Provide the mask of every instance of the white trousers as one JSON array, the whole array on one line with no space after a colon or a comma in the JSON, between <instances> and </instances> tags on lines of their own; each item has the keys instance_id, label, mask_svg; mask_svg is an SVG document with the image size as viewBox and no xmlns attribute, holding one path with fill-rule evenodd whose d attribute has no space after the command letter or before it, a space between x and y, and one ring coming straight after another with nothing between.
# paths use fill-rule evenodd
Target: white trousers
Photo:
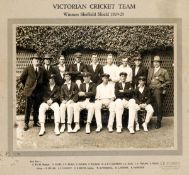
<instances>
[{"instance_id":1,"label":"white trousers","mask_svg":"<svg viewBox=\"0 0 189 175\"><path fill-rule=\"evenodd\" d=\"M94 113L94 103L90 103L88 100L84 100L86 101L80 102L75 103L74 108L74 121L75 123L79 123L80 119L80 111L84 109L87 109L88 112L87 117L87 123L91 123Z\"/></svg>"},{"instance_id":2,"label":"white trousers","mask_svg":"<svg viewBox=\"0 0 189 175\"><path fill-rule=\"evenodd\" d=\"M136 103L134 99L131 99L128 101L124 99L123 100L121 99L117 99L115 102L116 106L116 110L115 108L116 114L116 125L117 127L121 127L122 129L122 117L124 110L124 108L127 108L129 111L128 129L129 128L133 128L134 126L135 119L137 114L137 111L140 109Z\"/></svg>"},{"instance_id":3,"label":"white trousers","mask_svg":"<svg viewBox=\"0 0 189 175\"><path fill-rule=\"evenodd\" d=\"M110 112L108 123L108 127L112 127L113 125L114 120L115 116L115 102L108 99L104 99L100 100L96 100L95 103L95 115L97 126L98 127L102 127L102 120L101 109L104 107L108 108Z\"/></svg>"},{"instance_id":4,"label":"white trousers","mask_svg":"<svg viewBox=\"0 0 189 175\"><path fill-rule=\"evenodd\" d=\"M154 112L153 108L151 104L149 104L143 109L145 109L147 113L146 114L145 123L148 124L152 117ZM140 106L138 105L137 104L137 109L141 110L140 109ZM138 116L137 114L136 120L138 123Z\"/></svg>"},{"instance_id":5,"label":"white trousers","mask_svg":"<svg viewBox=\"0 0 189 175\"><path fill-rule=\"evenodd\" d=\"M72 123L74 111L74 107L75 103L71 103L67 102L68 103L61 103L60 108L60 123L65 123L66 111L67 109L67 123L70 124Z\"/></svg>"},{"instance_id":6,"label":"white trousers","mask_svg":"<svg viewBox=\"0 0 189 175\"><path fill-rule=\"evenodd\" d=\"M50 106L46 103L43 102L40 106L39 109L39 122L41 123L45 123L46 116L45 114L47 110L52 109L54 113L54 123L60 123L60 115L59 106L57 102L52 103Z\"/></svg>"}]
</instances>

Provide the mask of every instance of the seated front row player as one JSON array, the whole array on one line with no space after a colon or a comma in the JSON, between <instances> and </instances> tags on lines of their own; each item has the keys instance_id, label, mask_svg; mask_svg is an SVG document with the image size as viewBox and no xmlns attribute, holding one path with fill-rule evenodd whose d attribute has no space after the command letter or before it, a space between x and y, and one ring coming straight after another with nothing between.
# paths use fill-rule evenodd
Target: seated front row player
<instances>
[{"instance_id":1,"label":"seated front row player","mask_svg":"<svg viewBox=\"0 0 189 175\"><path fill-rule=\"evenodd\" d=\"M55 75L51 74L49 77L49 82L48 86L45 91L43 99L43 103L40 105L39 110L39 120L41 128L40 129L39 136L40 136L44 135L45 131L45 127L46 111L50 109L52 109L54 113L54 119L55 127L54 131L56 135L59 135L60 133L59 128L60 118L59 109L59 105L58 103L59 99L60 89L58 85L56 85L55 80Z\"/></svg>"},{"instance_id":2,"label":"seated front row player","mask_svg":"<svg viewBox=\"0 0 189 175\"><path fill-rule=\"evenodd\" d=\"M92 120L94 113L94 104L96 91L96 87L95 85L91 80L91 75L89 72L85 72L83 75L84 82L80 85L78 96L78 101L79 102L75 103L74 110L74 117L75 127L73 131L73 132L77 132L80 128L79 123L80 115L80 111L83 109L87 109L88 113L87 117L86 132L88 135L90 132L90 124Z\"/></svg>"},{"instance_id":3,"label":"seated front row player","mask_svg":"<svg viewBox=\"0 0 189 175\"><path fill-rule=\"evenodd\" d=\"M126 82L127 74L128 73L122 72L120 74L120 81L115 83L115 92L116 98L117 98L115 102L116 106L116 110L115 108L116 113L117 131L119 133L121 132L122 128L122 117L124 110L124 108L127 108L129 111L128 115L129 113L128 128L129 131L132 135L134 132L134 124L137 111L135 100L133 99L134 91L130 82Z\"/></svg>"},{"instance_id":4,"label":"seated front row player","mask_svg":"<svg viewBox=\"0 0 189 175\"><path fill-rule=\"evenodd\" d=\"M71 74L67 72L64 74L65 78L65 83L62 85L61 90L60 98L61 102L60 109L60 121L61 125L60 132L63 133L65 129L65 123L66 109L67 111L67 129L68 133L72 132L71 124L72 124L74 110L74 106L78 99L78 87L76 83L71 81Z\"/></svg>"},{"instance_id":5,"label":"seated front row player","mask_svg":"<svg viewBox=\"0 0 189 175\"><path fill-rule=\"evenodd\" d=\"M102 128L102 120L101 109L105 107L106 108L108 108L110 112L109 117L108 124L108 128L109 132L112 132L113 130L113 124L115 116L115 104L114 99L115 101L114 85L113 87L111 83L109 83L109 74L102 74L102 82L101 84L97 86L96 93L95 110L95 115L97 126L96 132L100 132L100 131Z\"/></svg>"},{"instance_id":6,"label":"seated front row player","mask_svg":"<svg viewBox=\"0 0 189 175\"><path fill-rule=\"evenodd\" d=\"M137 106L137 110L144 109L147 111L144 123L142 124L144 131L148 131L148 130L147 126L149 122L152 117L154 111L152 105L150 104L151 102L151 93L149 88L145 86L146 81L146 77L144 76L140 76L138 79L139 84L135 91L134 99L135 99Z\"/></svg>"}]
</instances>

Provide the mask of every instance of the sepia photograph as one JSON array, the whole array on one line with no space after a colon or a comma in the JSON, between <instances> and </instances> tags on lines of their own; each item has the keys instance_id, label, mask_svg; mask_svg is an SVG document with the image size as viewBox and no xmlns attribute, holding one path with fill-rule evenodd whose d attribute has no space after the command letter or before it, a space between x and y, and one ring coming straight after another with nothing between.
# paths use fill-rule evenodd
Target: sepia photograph
<instances>
[{"instance_id":1,"label":"sepia photograph","mask_svg":"<svg viewBox=\"0 0 189 175\"><path fill-rule=\"evenodd\" d=\"M174 92L175 82L174 75L176 63L175 58L175 43L176 39L175 26L170 24L147 24L104 25L16 25L15 30L15 52L16 59L15 63L16 71L15 75L16 83L16 104L13 137L15 141L14 149L18 151L29 150L35 151L52 150L60 151L63 150L127 150L171 150L177 147L177 140L175 132L177 132L175 110L175 90Z\"/></svg>"}]
</instances>

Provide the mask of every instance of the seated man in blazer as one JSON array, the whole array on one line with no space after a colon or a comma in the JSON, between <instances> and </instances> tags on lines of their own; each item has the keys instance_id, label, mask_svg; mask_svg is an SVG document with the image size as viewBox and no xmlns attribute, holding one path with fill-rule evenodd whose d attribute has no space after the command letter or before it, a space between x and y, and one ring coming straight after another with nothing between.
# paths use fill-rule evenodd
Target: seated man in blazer
<instances>
[{"instance_id":1,"label":"seated man in blazer","mask_svg":"<svg viewBox=\"0 0 189 175\"><path fill-rule=\"evenodd\" d=\"M139 83L137 88L135 89L135 93L134 98L138 106L137 110L144 109L147 111L145 120L143 124L142 124L144 131L148 131L148 130L147 126L153 115L154 110L153 109L152 105L150 104L151 102L151 93L149 88L145 85L146 83L146 77L142 76L140 76L139 78L138 76ZM138 121L137 119L136 121Z\"/></svg>"},{"instance_id":2,"label":"seated man in blazer","mask_svg":"<svg viewBox=\"0 0 189 175\"><path fill-rule=\"evenodd\" d=\"M72 78L73 81L77 83L76 84L78 85L78 88L83 81L82 73L83 74L85 72L87 72L87 66L81 61L82 57L82 54L79 52L78 52L74 54L75 58L75 63L70 65L69 70L69 72L73 75Z\"/></svg>"},{"instance_id":3,"label":"seated man in blazer","mask_svg":"<svg viewBox=\"0 0 189 175\"><path fill-rule=\"evenodd\" d=\"M45 125L46 111L50 109L52 109L54 113L54 120L55 126L54 131L56 135L58 135L60 134L59 127L60 120L59 103L58 105L60 93L60 88L55 82L55 76L56 75L52 74L50 75L49 76L49 83L47 87L46 88L45 93L43 98L43 102L40 106L39 111L39 120L41 127L39 134L39 136L40 136L44 135L45 131Z\"/></svg>"},{"instance_id":4,"label":"seated man in blazer","mask_svg":"<svg viewBox=\"0 0 189 175\"><path fill-rule=\"evenodd\" d=\"M78 102L75 104L74 109L74 117L75 127L73 131L73 132L77 132L80 128L79 124L80 112L83 109L87 109L88 113L87 117L86 132L88 135L90 132L90 124L92 120L94 113L94 104L96 92L96 88L95 84L91 81L91 74L87 72L83 74L83 77L84 81L80 86L78 96Z\"/></svg>"},{"instance_id":5,"label":"seated man in blazer","mask_svg":"<svg viewBox=\"0 0 189 175\"><path fill-rule=\"evenodd\" d=\"M125 108L129 109L129 116L128 125L128 129L131 134L134 134L134 125L136 114L136 105L135 101L133 97L134 93L132 86L133 85L129 82L126 82L127 74L128 73L122 72L120 74L120 81L115 84L115 88L116 102L115 100L116 108L116 114L117 128L117 132L120 133L122 129L122 116Z\"/></svg>"},{"instance_id":6,"label":"seated man in blazer","mask_svg":"<svg viewBox=\"0 0 189 175\"><path fill-rule=\"evenodd\" d=\"M152 92L152 98L155 106L154 107L157 118L156 129L158 129L161 127L162 113L162 106L163 98L166 92L166 90L170 83L170 78L167 70L161 67L161 61L160 56L154 56L153 64L153 68L149 69L148 78L148 84Z\"/></svg>"},{"instance_id":7,"label":"seated man in blazer","mask_svg":"<svg viewBox=\"0 0 189 175\"><path fill-rule=\"evenodd\" d=\"M60 98L61 102L60 109L60 117L61 117L60 121L61 125L60 132L63 133L65 129L65 124L66 108L67 110L67 125L68 133L72 132L72 130L71 126L73 118L74 110L74 105L78 100L78 92L79 90L77 84L75 82L71 81L71 73L67 72L65 74L65 83L62 85L61 90Z\"/></svg>"},{"instance_id":8,"label":"seated man in blazer","mask_svg":"<svg viewBox=\"0 0 189 175\"><path fill-rule=\"evenodd\" d=\"M26 97L25 114L25 122L24 131L28 130L29 128L30 114L33 107L33 118L34 124L33 126L37 127L41 126L40 125L38 121L38 113L40 104L41 104L44 91L44 89L48 81L48 79L47 75L45 71L40 65L40 60L37 54L35 54L32 59L32 65L25 68L20 77L20 80L23 85L24 85L24 89L23 93Z\"/></svg>"},{"instance_id":9,"label":"seated man in blazer","mask_svg":"<svg viewBox=\"0 0 189 175\"><path fill-rule=\"evenodd\" d=\"M91 64L87 66L87 70L91 75L91 81L97 85L101 83L102 81L101 77L103 73L103 66L98 63L98 58L96 53L93 53L91 59Z\"/></svg>"}]
</instances>

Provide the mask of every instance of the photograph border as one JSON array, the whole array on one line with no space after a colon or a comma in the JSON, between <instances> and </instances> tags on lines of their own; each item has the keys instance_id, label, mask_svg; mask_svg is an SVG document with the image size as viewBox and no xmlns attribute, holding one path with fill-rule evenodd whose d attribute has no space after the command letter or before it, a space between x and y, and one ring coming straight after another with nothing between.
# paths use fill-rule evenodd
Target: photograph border
<instances>
[{"instance_id":1,"label":"photograph border","mask_svg":"<svg viewBox=\"0 0 189 175\"><path fill-rule=\"evenodd\" d=\"M127 19L123 18L116 18L110 19L106 18L102 19L86 19L88 18L82 19L71 18L67 19L31 19L8 19L8 56L8 152L10 156L148 156L152 156L159 155L157 156L172 155L182 155L183 151L182 125L182 71L177 70L182 70L182 18L131 18ZM14 151L13 146L13 141L14 131L13 133L14 125L14 121L13 119L15 114L14 109L16 107L15 102L14 92L16 87L13 82L14 80L14 55L15 48L13 43L15 43L14 39L14 25L128 25L126 24L133 25L157 25L165 25L169 24L176 25L176 46L174 45L174 57L179 58L179 61L177 58L177 67L175 68L177 72L174 71L174 74L177 79L176 84L174 84L174 94L177 100L176 101L174 97L174 104L177 110L174 109L174 116L176 115L177 130L176 137L176 150L167 150L169 149L160 150L152 149L148 150L144 149L122 150L115 150L111 149L107 150L88 150L84 151L80 150L53 151L55 150L49 151Z\"/></svg>"}]
</instances>

